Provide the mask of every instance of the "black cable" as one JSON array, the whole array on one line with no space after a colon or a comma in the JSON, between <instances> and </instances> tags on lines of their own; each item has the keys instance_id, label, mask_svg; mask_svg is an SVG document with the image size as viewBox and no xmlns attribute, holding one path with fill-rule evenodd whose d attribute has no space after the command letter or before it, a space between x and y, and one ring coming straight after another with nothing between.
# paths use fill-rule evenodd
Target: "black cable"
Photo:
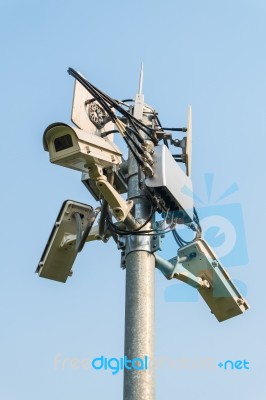
<instances>
[{"instance_id":1,"label":"black cable","mask_svg":"<svg viewBox=\"0 0 266 400\"><path fill-rule=\"evenodd\" d=\"M86 81L85 78L81 77L76 71L71 68L70 67L68 71L70 75L71 75L81 83L88 90L103 107L110 117L114 123L116 123L115 122L117 118L109 108L109 107L106 106L105 102L103 102L101 98L98 94L98 93L94 91L95 90L90 91L87 86L89 86ZM136 154L132 147L128 142L128 141L124 136L124 139L134 156L138 163L143 166L144 164L140 157Z\"/></svg>"},{"instance_id":2,"label":"black cable","mask_svg":"<svg viewBox=\"0 0 266 400\"><path fill-rule=\"evenodd\" d=\"M110 108L106 105L106 101L105 103L102 98L99 94L99 91L91 85L88 81L72 68L68 68L68 73L71 75L85 87L101 105L110 117L114 124L117 118Z\"/></svg>"},{"instance_id":3,"label":"black cable","mask_svg":"<svg viewBox=\"0 0 266 400\"><path fill-rule=\"evenodd\" d=\"M138 141L142 144L145 142L144 139L135 128L135 130L133 129L129 126L127 126L126 129L131 131L136 137Z\"/></svg>"},{"instance_id":4,"label":"black cable","mask_svg":"<svg viewBox=\"0 0 266 400\"><path fill-rule=\"evenodd\" d=\"M199 222L199 217L197 211L195 207L193 207L194 216L196 221Z\"/></svg>"},{"instance_id":5,"label":"black cable","mask_svg":"<svg viewBox=\"0 0 266 400\"><path fill-rule=\"evenodd\" d=\"M137 143L134 140L129 134L127 131L126 129L125 134L129 140L133 143L136 148L136 150L137 150L139 154L144 155L145 153L144 149Z\"/></svg>"},{"instance_id":6,"label":"black cable","mask_svg":"<svg viewBox=\"0 0 266 400\"><path fill-rule=\"evenodd\" d=\"M104 235L105 222L107 214L108 208L108 202L104 199L102 203L101 212L101 213L98 225L99 227L99 236L102 238Z\"/></svg>"},{"instance_id":7,"label":"black cable","mask_svg":"<svg viewBox=\"0 0 266 400\"><path fill-rule=\"evenodd\" d=\"M196 240L197 236L197 235L195 236L193 240L189 241L187 241L182 238L181 237L177 232L175 228L172 232L175 240L180 247L183 247L194 242Z\"/></svg>"},{"instance_id":8,"label":"black cable","mask_svg":"<svg viewBox=\"0 0 266 400\"><path fill-rule=\"evenodd\" d=\"M178 235L175 234L177 233L173 230L172 232L175 240L179 247L183 247L184 245L181 241Z\"/></svg>"},{"instance_id":9,"label":"black cable","mask_svg":"<svg viewBox=\"0 0 266 400\"><path fill-rule=\"evenodd\" d=\"M106 136L113 133L119 133L119 131L115 129L114 130L106 131L101 134L104 136Z\"/></svg>"},{"instance_id":10,"label":"black cable","mask_svg":"<svg viewBox=\"0 0 266 400\"><path fill-rule=\"evenodd\" d=\"M149 130L153 131L153 129L147 126L143 123L137 119L121 107L119 103L103 92L97 88L89 82L82 76L76 71L72 68L68 68L68 73L76 79L96 98L103 107L110 117L114 123L117 118L113 112L107 107L104 101L110 104L114 108L118 111L124 116L129 119L134 119L134 121L138 127L140 129L146 134L150 137L153 142L157 143L157 141L151 134L146 131Z\"/></svg>"},{"instance_id":11,"label":"black cable","mask_svg":"<svg viewBox=\"0 0 266 400\"><path fill-rule=\"evenodd\" d=\"M124 139L128 147L132 153L136 160L139 164L140 166L144 166L144 162L140 157L138 154L136 154L135 150L134 150L129 142L128 138L125 135Z\"/></svg>"},{"instance_id":12,"label":"black cable","mask_svg":"<svg viewBox=\"0 0 266 400\"><path fill-rule=\"evenodd\" d=\"M125 99L121 100L121 102L126 102L124 103L129 102L134 102L134 99Z\"/></svg>"},{"instance_id":13,"label":"black cable","mask_svg":"<svg viewBox=\"0 0 266 400\"><path fill-rule=\"evenodd\" d=\"M107 103L103 103L103 99L108 102L115 106L115 104L118 108L123 110L123 108L118 105L113 99L106 94L102 92L88 81L76 71L72 68L68 68L68 73L74 77L76 79L94 96L100 103L109 114L110 114L110 109L107 111L106 104ZM114 115L113 111L112 114ZM115 118L117 118L116 115Z\"/></svg>"},{"instance_id":14,"label":"black cable","mask_svg":"<svg viewBox=\"0 0 266 400\"><path fill-rule=\"evenodd\" d=\"M187 132L187 128L170 128L162 127L162 130L168 131L179 132Z\"/></svg>"},{"instance_id":15,"label":"black cable","mask_svg":"<svg viewBox=\"0 0 266 400\"><path fill-rule=\"evenodd\" d=\"M163 142L166 147L169 148L168 140L164 138L163 137ZM158 116L156 114L156 119L158 124L161 129L162 129L162 126Z\"/></svg>"},{"instance_id":16,"label":"black cable","mask_svg":"<svg viewBox=\"0 0 266 400\"><path fill-rule=\"evenodd\" d=\"M77 252L81 252L85 244L87 238L91 230L93 224L96 218L96 213L94 213L94 215L90 220L86 226L80 241L77 250Z\"/></svg>"},{"instance_id":17,"label":"black cable","mask_svg":"<svg viewBox=\"0 0 266 400\"><path fill-rule=\"evenodd\" d=\"M135 130L135 135L137 135L141 137L139 134L138 129L140 129L152 140L154 144L157 144L157 140L149 133L148 133L146 129L153 129L143 124L138 120L130 114L129 113L128 118L129 122L131 123ZM139 126L137 128L137 124L138 126L140 122L145 128L145 129ZM142 139L144 143L144 139L142 137Z\"/></svg>"},{"instance_id":18,"label":"black cable","mask_svg":"<svg viewBox=\"0 0 266 400\"><path fill-rule=\"evenodd\" d=\"M169 147L169 145L167 139L164 138L163 141L165 146L166 145L168 149Z\"/></svg>"},{"instance_id":19,"label":"black cable","mask_svg":"<svg viewBox=\"0 0 266 400\"><path fill-rule=\"evenodd\" d=\"M184 247L186 245L190 243L182 239L178 233L177 233L175 229L172 232L175 240L180 247Z\"/></svg>"},{"instance_id":20,"label":"black cable","mask_svg":"<svg viewBox=\"0 0 266 400\"><path fill-rule=\"evenodd\" d=\"M198 230L201 235L202 232L202 226L201 228L199 217L196 209L194 206L193 211L193 218L195 222L198 227Z\"/></svg>"},{"instance_id":21,"label":"black cable","mask_svg":"<svg viewBox=\"0 0 266 400\"><path fill-rule=\"evenodd\" d=\"M115 108L125 117L131 121L132 122L133 120L138 127L140 129L145 133L154 141L155 139L151 134L147 132L147 129L153 131L153 128L147 127L144 123L137 119L131 114L122 107L121 107L119 103L115 100L87 81L90 86L95 89L98 93L102 95L104 99L108 102Z\"/></svg>"},{"instance_id":22,"label":"black cable","mask_svg":"<svg viewBox=\"0 0 266 400\"><path fill-rule=\"evenodd\" d=\"M101 211L101 215L100 216L98 225L99 227L99 235L102 239L104 235L105 226L108 210L108 202L104 199L103 199ZM114 182L114 172L110 172L106 175L108 175L107 179L109 183L113 186Z\"/></svg>"},{"instance_id":23,"label":"black cable","mask_svg":"<svg viewBox=\"0 0 266 400\"><path fill-rule=\"evenodd\" d=\"M117 105L112 99L108 96L104 94L92 85L84 78L71 68L69 68L68 72L84 86L95 98L103 107L110 117L114 123L116 122L117 118L114 113L110 109L103 100L101 96L103 94L106 98L110 99L113 104L114 102L114 106ZM136 154L132 147L128 142L124 136L124 139L129 147L138 163L142 166L144 165L144 164L141 158L137 155ZM135 143L133 139L128 135L128 138L133 144L140 153L144 154L143 150L139 145ZM142 139L139 134L139 133L134 132L138 139L142 141ZM121 106L118 108L123 110ZM127 113L130 117L131 119L131 115ZM100 96L98 92L102 93L101 94Z\"/></svg>"},{"instance_id":24,"label":"black cable","mask_svg":"<svg viewBox=\"0 0 266 400\"><path fill-rule=\"evenodd\" d=\"M76 244L76 251L79 252L83 249L85 243L89 233L96 218L96 214L95 213L89 221L85 228L84 232L82 234L82 219L81 215L77 212L76 212L72 215L75 217L77 229Z\"/></svg>"},{"instance_id":25,"label":"black cable","mask_svg":"<svg viewBox=\"0 0 266 400\"><path fill-rule=\"evenodd\" d=\"M153 205L150 215L143 225L141 225L138 229L131 231L126 231L117 227L110 219L109 215L109 220L107 220L109 227L110 230L113 231L120 236L132 235L147 236L157 236L168 233L174 231L170 228L167 232L167 228L163 230L149 229L151 230L141 231L141 230L150 220L152 218L153 214L156 210L156 209ZM140 197L142 196L137 196L135 197L131 197L134 198ZM180 246L183 245L181 242Z\"/></svg>"},{"instance_id":26,"label":"black cable","mask_svg":"<svg viewBox=\"0 0 266 400\"><path fill-rule=\"evenodd\" d=\"M145 231L140 231L144 226L148 224L151 220L155 211L155 207L152 205L150 213L146 221L140 226L136 229L131 231L127 231L120 229L114 224L112 222L109 215L109 219L108 222L113 229L114 229L117 234L122 235L137 235L137 234L141 235L144 233L150 233L154 231L154 229L152 229ZM131 198L134 198L147 197L143 195L139 195L141 196L135 196Z\"/></svg>"}]
</instances>

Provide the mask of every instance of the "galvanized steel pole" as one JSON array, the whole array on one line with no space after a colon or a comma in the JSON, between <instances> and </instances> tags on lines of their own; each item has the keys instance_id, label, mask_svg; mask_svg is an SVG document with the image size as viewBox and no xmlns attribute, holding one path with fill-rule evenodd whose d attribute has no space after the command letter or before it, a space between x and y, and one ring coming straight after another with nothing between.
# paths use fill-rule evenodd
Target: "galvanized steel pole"
<instances>
[{"instance_id":1,"label":"galvanized steel pole","mask_svg":"<svg viewBox=\"0 0 266 400\"><path fill-rule=\"evenodd\" d=\"M155 259L152 250L154 241L154 237L150 236L129 235L126 240L126 292L125 315L125 341L124 354L129 359L148 357L148 370L124 369L124 400L154 400L155 396L155 389L154 372L152 366L154 359L154 321L155 317L154 290L155 266ZM139 168L133 154L129 151L128 168L128 197L134 200L135 205L134 210L134 216L140 223L144 223L148 218L151 212L151 202L144 196L145 192L140 188L139 175ZM145 230L152 228L152 221L145 226Z\"/></svg>"}]
</instances>

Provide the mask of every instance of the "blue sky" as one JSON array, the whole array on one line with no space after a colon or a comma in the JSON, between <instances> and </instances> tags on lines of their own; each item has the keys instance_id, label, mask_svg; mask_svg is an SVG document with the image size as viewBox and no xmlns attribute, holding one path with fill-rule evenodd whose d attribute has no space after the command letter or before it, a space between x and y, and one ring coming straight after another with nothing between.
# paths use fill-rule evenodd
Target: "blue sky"
<instances>
[{"instance_id":1,"label":"blue sky","mask_svg":"<svg viewBox=\"0 0 266 400\"><path fill-rule=\"evenodd\" d=\"M119 357L123 355L124 295L125 274L120 268L120 256L113 242L88 244L76 260L73 277L64 285L37 277L34 272L61 204L66 198L96 205L80 181L80 173L49 164L48 154L42 149L42 134L47 125L56 121L70 122L73 80L66 72L69 66L81 71L92 83L115 98L133 97L137 91L140 62L144 63L144 92L146 102L156 108L164 126L186 126L186 111L189 104L193 106L193 183L195 192L204 202L197 204L200 216L219 215L229 209L227 216L236 230L239 245L237 252L226 267L234 280L238 281L252 307L248 312L241 316L219 324L202 301L177 301L174 292L182 289L156 272L156 356L169 360L195 360L210 358L216 361L247 359L250 363L250 370L225 371L220 369L173 369L167 363L157 371L157 399L176 399L178 395L190 400L199 395L207 400L233 398L232 391L244 400L254 397L258 400L264 399L266 394L263 380L265 327L263 258L265 217L263 206L266 114L265 109L266 80L265 23L266 3L260 0L210 1L151 0L128 2L119 0L85 1L0 1L1 73L1 124L2 128L1 181L2 236L0 300L1 304L0 396L7 400L71 398L122 398L122 373L112 376L110 371L98 371L59 366L55 368L54 359L59 355L60 359L106 357ZM169 257L176 255L174 243L168 235L163 243L161 256ZM215 201L234 183L239 189L221 201ZM208 194L207 176L213 176L213 185Z\"/></svg>"}]
</instances>

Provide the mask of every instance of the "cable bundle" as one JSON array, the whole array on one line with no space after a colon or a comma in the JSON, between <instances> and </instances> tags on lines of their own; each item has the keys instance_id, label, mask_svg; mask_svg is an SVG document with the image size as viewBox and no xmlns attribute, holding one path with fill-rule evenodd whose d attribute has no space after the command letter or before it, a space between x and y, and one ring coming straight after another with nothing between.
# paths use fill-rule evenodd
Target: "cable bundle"
<instances>
[{"instance_id":1,"label":"cable bundle","mask_svg":"<svg viewBox=\"0 0 266 400\"><path fill-rule=\"evenodd\" d=\"M137 119L135 117L122 107L123 102L120 102L112 98L97 88L88 81L79 73L72 68L68 68L68 73L72 76L87 89L90 94L94 97L106 112L109 116L112 122L116 124L118 130L140 166L145 165L141 157L145 153L141 146L144 142L143 138L139 131L142 131L154 144L158 144L158 140L154 137L152 128L148 127L143 123ZM117 111L124 117L128 120L130 126L127 125L116 116L112 108L113 108Z\"/></svg>"}]
</instances>

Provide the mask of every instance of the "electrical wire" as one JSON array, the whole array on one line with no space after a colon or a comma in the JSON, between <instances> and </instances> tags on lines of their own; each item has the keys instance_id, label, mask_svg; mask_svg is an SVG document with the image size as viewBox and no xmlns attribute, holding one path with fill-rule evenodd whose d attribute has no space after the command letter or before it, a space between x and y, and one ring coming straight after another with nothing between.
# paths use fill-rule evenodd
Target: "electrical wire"
<instances>
[{"instance_id":1,"label":"electrical wire","mask_svg":"<svg viewBox=\"0 0 266 400\"><path fill-rule=\"evenodd\" d=\"M114 107L118 105L115 101L88 82L88 81L77 72L71 68L67 71L84 86L94 97L104 109L107 113L111 119L117 126L118 129L130 150L131 150L137 162L142 166L144 165L144 162L129 143L128 140L130 140L137 150L139 152L143 151L137 143L135 143L126 130L126 125L121 121L118 118L113 112L108 104L106 104L106 100L111 103ZM119 109L123 110L129 115L123 108L119 106ZM137 132L137 136L139 135Z\"/></svg>"},{"instance_id":2,"label":"electrical wire","mask_svg":"<svg viewBox=\"0 0 266 400\"><path fill-rule=\"evenodd\" d=\"M157 144L157 139L149 131L153 132L153 129L147 126L133 116L120 105L119 102L113 99L109 96L97 88L85 79L85 78L72 68L68 68L68 73L81 83L96 99L102 106L108 114L114 123L116 123L117 118L113 112L110 108L110 106L114 108L119 112L125 117L131 121L134 120L135 124L141 130L148 136L149 136L152 141ZM109 106L106 104L108 102Z\"/></svg>"},{"instance_id":3,"label":"electrical wire","mask_svg":"<svg viewBox=\"0 0 266 400\"><path fill-rule=\"evenodd\" d=\"M156 115L156 119L159 126L163 131L163 129L161 123L159 119L158 115ZM169 146L168 142L166 138L163 138L163 142L166 147L169 148Z\"/></svg>"},{"instance_id":4,"label":"electrical wire","mask_svg":"<svg viewBox=\"0 0 266 400\"><path fill-rule=\"evenodd\" d=\"M148 217L143 224L136 229L131 231L127 231L119 228L111 221L110 215L109 214L109 219L107 215L107 220L109 227L110 230L113 230L112 229L118 234L121 236L124 235L135 235L139 234L150 233L154 231L155 230L151 229L146 231L140 231L144 226L148 224L151 220L155 211L154 206L152 206L151 209L150 213ZM137 196L133 198L139 197L143 197L141 196Z\"/></svg>"},{"instance_id":5,"label":"electrical wire","mask_svg":"<svg viewBox=\"0 0 266 400\"><path fill-rule=\"evenodd\" d=\"M103 199L101 210L101 212L98 224L99 228L99 235L102 239L104 236L104 234L106 221L108 210L108 204L107 200ZM112 170L111 174L109 171L107 178L108 182L113 186L114 182L114 173Z\"/></svg>"},{"instance_id":6,"label":"electrical wire","mask_svg":"<svg viewBox=\"0 0 266 400\"><path fill-rule=\"evenodd\" d=\"M144 155L145 153L144 149L137 143L134 140L130 135L127 130L128 128L127 126L126 129L125 134L129 140L133 143L137 150L139 154ZM144 140L143 141L144 143Z\"/></svg>"},{"instance_id":7,"label":"electrical wire","mask_svg":"<svg viewBox=\"0 0 266 400\"><path fill-rule=\"evenodd\" d=\"M158 228L147 230L141 230L143 227L149 223L153 216L155 211L156 211L156 206L152 205L150 214L147 219L141 226L134 230L130 231L124 230L120 228L116 227L118 226L111 222L111 217L109 214L109 218L107 218L108 227L110 231L114 231L117 235L122 236L132 235L151 236L156 236L164 234L171 232L174 228L169 226L163 229L158 229ZM143 197L147 198L147 196L143 195L139 195L141 196L134 196L129 199L131 199Z\"/></svg>"},{"instance_id":8,"label":"electrical wire","mask_svg":"<svg viewBox=\"0 0 266 400\"><path fill-rule=\"evenodd\" d=\"M143 144L145 141L143 137L141 136L137 130L136 128L135 130L130 127L131 126L126 126L126 130L132 132L140 143ZM134 123L133 121L133 125L134 127Z\"/></svg>"},{"instance_id":9,"label":"electrical wire","mask_svg":"<svg viewBox=\"0 0 266 400\"><path fill-rule=\"evenodd\" d=\"M87 238L91 230L93 224L96 218L97 214L97 213L94 212L94 214L90 219L90 220L86 226L79 243L77 250L79 252L81 252L85 244Z\"/></svg>"},{"instance_id":10,"label":"electrical wire","mask_svg":"<svg viewBox=\"0 0 266 400\"><path fill-rule=\"evenodd\" d=\"M81 215L77 212L76 211L73 215L75 219L76 223L77 230L76 243L76 251L79 252L83 249L85 243L94 222L98 213L98 212L97 208L93 213L88 222L82 234L82 219ZM93 209L90 210L93 211Z\"/></svg>"},{"instance_id":11,"label":"electrical wire","mask_svg":"<svg viewBox=\"0 0 266 400\"><path fill-rule=\"evenodd\" d=\"M134 102L134 99L124 99L119 102L123 103L130 102ZM127 105L126 105L126 106L130 107Z\"/></svg>"},{"instance_id":12,"label":"electrical wire","mask_svg":"<svg viewBox=\"0 0 266 400\"><path fill-rule=\"evenodd\" d=\"M186 245L193 243L195 241L196 237L192 240L191 241L187 241L182 238L181 237L177 232L175 228L172 232L175 239L177 243L180 247L184 247Z\"/></svg>"},{"instance_id":13,"label":"electrical wire","mask_svg":"<svg viewBox=\"0 0 266 400\"><path fill-rule=\"evenodd\" d=\"M149 127L148 127L129 113L121 106L121 102L116 101L106 94L102 92L89 82L85 78L72 68L69 68L68 71L70 75L71 75L81 83L100 104L109 116L111 120L115 123L121 135L137 162L141 167L145 167L145 163L142 158L145 153L143 149L140 145L144 143L144 139L139 133L138 129L142 130L153 142L157 144L157 140L153 135L149 133ZM111 108L112 107L117 110L123 115L127 118L132 127L126 126L114 113ZM136 140L134 140L132 136L133 134ZM140 144L136 143L139 142Z\"/></svg>"},{"instance_id":14,"label":"electrical wire","mask_svg":"<svg viewBox=\"0 0 266 400\"><path fill-rule=\"evenodd\" d=\"M199 217L195 207L193 207L193 220L196 224L197 226L198 227L193 229L192 226L189 226L189 228L194 230L197 232L193 240L189 241L184 240L177 232L175 228L173 231L173 235L176 242L179 246L179 247L183 247L194 242L197 238L201 236L202 230L200 223Z\"/></svg>"}]
</instances>

